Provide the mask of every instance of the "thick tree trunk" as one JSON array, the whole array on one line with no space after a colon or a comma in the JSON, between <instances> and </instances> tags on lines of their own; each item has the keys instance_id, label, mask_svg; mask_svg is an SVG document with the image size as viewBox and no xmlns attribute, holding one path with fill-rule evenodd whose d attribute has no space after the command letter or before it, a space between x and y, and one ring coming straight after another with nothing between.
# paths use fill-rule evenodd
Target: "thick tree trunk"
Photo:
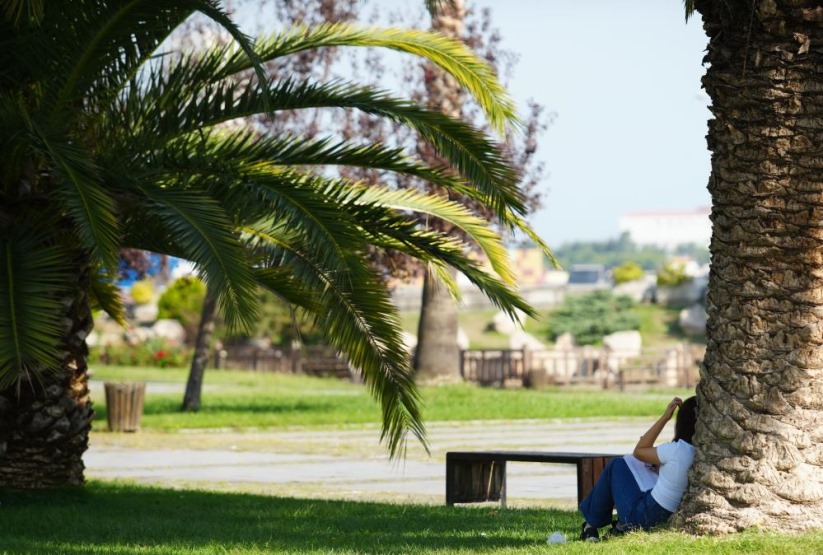
<instances>
[{"instance_id":1,"label":"thick tree trunk","mask_svg":"<svg viewBox=\"0 0 823 555\"><path fill-rule=\"evenodd\" d=\"M84 484L84 466L82 455L86 451L93 412L88 388L87 361L88 350L85 340L93 326L87 295L87 274L83 274L76 298L72 299L66 323L65 361L62 367L55 372L46 373L0 392L0 487L36 489L70 485Z\"/></svg>"},{"instance_id":2,"label":"thick tree trunk","mask_svg":"<svg viewBox=\"0 0 823 555\"><path fill-rule=\"evenodd\" d=\"M215 317L217 296L211 288L207 288L200 319L193 357L182 406L183 411L197 412L201 404L202 389L205 371L208 361L210 341L215 327Z\"/></svg>"},{"instance_id":3,"label":"thick tree trunk","mask_svg":"<svg viewBox=\"0 0 823 555\"><path fill-rule=\"evenodd\" d=\"M697 453L690 477L690 486L674 522L693 532L724 533L751 527L790 530L823 528L823 150L823 38L821 9L812 1L697 0L710 41L704 85L711 98L714 120L710 122L708 141L713 154L709 188L713 201L712 263L708 298L707 351L698 391L699 418L695 441Z\"/></svg>"},{"instance_id":4,"label":"thick tree trunk","mask_svg":"<svg viewBox=\"0 0 823 555\"><path fill-rule=\"evenodd\" d=\"M435 277L426 272L421 301L421 310L418 328L418 340L414 360L417 383L448 382L460 381L459 350L457 343L458 319L458 308L445 287L437 285ZM429 105L455 118L461 117L465 94L455 80L445 72L433 66L428 66L426 72L426 92ZM457 40L462 36L465 13L464 0L457 0L450 6L444 6L432 20L432 29ZM438 162L429 148L420 153L422 158L432 163ZM442 225L442 221L432 225Z\"/></svg>"},{"instance_id":5,"label":"thick tree trunk","mask_svg":"<svg viewBox=\"0 0 823 555\"><path fill-rule=\"evenodd\" d=\"M445 287L427 274L424 284L418 332L418 346L415 352L414 363L417 382L429 384L455 382L460 380L460 355L457 343L458 322L456 305Z\"/></svg>"}]
</instances>

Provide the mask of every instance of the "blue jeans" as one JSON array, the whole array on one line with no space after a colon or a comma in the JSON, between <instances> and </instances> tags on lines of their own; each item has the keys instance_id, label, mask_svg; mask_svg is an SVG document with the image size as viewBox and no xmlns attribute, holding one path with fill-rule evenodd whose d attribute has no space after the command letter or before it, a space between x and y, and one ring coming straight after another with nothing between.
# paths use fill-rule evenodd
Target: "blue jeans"
<instances>
[{"instance_id":1,"label":"blue jeans","mask_svg":"<svg viewBox=\"0 0 823 555\"><path fill-rule=\"evenodd\" d=\"M620 457L614 459L608 463L591 492L579 505L586 522L597 529L612 523L612 511L616 506L619 523L624 527L649 529L667 520L672 513L659 505L653 498L650 491L642 492L624 459Z\"/></svg>"}]
</instances>

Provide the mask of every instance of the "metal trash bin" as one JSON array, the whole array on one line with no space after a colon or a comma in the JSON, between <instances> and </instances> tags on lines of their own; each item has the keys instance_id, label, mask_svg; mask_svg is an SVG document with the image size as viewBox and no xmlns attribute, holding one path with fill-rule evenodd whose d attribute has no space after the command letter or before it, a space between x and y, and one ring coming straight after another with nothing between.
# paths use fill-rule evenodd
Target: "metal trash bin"
<instances>
[{"instance_id":1,"label":"metal trash bin","mask_svg":"<svg viewBox=\"0 0 823 555\"><path fill-rule=\"evenodd\" d=\"M145 382L104 382L108 429L115 432L137 432L140 428L145 392Z\"/></svg>"}]
</instances>

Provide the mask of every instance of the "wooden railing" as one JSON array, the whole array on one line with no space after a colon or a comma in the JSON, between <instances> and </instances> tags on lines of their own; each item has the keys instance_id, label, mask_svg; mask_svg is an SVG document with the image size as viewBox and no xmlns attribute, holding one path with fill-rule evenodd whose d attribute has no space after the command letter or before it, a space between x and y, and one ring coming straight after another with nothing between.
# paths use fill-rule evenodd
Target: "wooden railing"
<instances>
[{"instance_id":1,"label":"wooden railing","mask_svg":"<svg viewBox=\"0 0 823 555\"><path fill-rule=\"evenodd\" d=\"M477 349L461 351L461 375L464 380L484 385L522 385L536 387L551 385L587 385L607 388L616 387L622 390L628 387L648 385L692 388L698 380L698 365L702 360L703 348L684 343L673 347L642 350L640 355L635 356L602 348L580 347L563 350L546 349L534 350Z\"/></svg>"},{"instance_id":2,"label":"wooden railing","mask_svg":"<svg viewBox=\"0 0 823 555\"><path fill-rule=\"evenodd\" d=\"M703 351L700 347L683 343L674 347L643 350L639 356L627 356L603 348L579 347L564 350L546 349L482 349L462 350L460 356L460 372L463 380L486 386L516 386L539 387L550 385L573 385L623 389L642 386L693 387L699 378L698 365L702 361ZM345 359L332 348L325 346L312 346L293 349L263 348L252 346L227 346L215 351L212 360L212 367L221 369L293 373L351 378L356 376Z\"/></svg>"},{"instance_id":3,"label":"wooden railing","mask_svg":"<svg viewBox=\"0 0 823 555\"><path fill-rule=\"evenodd\" d=\"M334 376L342 378L350 378L351 374L347 360L338 354L335 349L327 346L304 346L293 349L287 349L272 347L266 348L250 345L230 345L214 350L212 360L212 367L219 369L234 370L249 370L263 372L301 373L310 375L327 376Z\"/></svg>"}]
</instances>

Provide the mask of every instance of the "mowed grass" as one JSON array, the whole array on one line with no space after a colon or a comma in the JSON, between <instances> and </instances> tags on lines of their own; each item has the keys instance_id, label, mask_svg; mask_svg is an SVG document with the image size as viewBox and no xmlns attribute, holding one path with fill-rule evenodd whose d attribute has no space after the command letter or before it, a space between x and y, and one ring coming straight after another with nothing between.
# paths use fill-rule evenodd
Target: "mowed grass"
<instances>
[{"instance_id":1,"label":"mowed grass","mask_svg":"<svg viewBox=\"0 0 823 555\"><path fill-rule=\"evenodd\" d=\"M722 538L694 537L671 531L632 534L595 544L576 541L580 519L577 512L539 509L500 509L496 506L456 507L295 499L245 494L163 489L120 483L90 482L85 488L44 492L20 492L0 491L4 532L0 536L0 552L35 554L154 554L271 553L294 554L329 553L341 554L372 553L388 554L547 553L659 554L686 553L779 553L783 555L819 553L823 550L823 532L790 535L750 532ZM569 539L569 543L548 545L545 539L553 532L559 532Z\"/></svg>"},{"instance_id":2,"label":"mowed grass","mask_svg":"<svg viewBox=\"0 0 823 555\"><path fill-rule=\"evenodd\" d=\"M366 386L336 379L314 378L296 375L207 370L201 410L196 413L181 413L183 383L186 378L186 369L129 368L97 366L94 380L160 382L177 388L181 393L147 393L142 424L143 429L172 430L187 428L225 428L307 426L341 426L359 424L380 424L380 408L369 394ZM484 388L468 384L426 388L420 390L424 419L430 421L504 420L574 418L612 418L657 416L672 396L691 394L684 390L658 391L642 393L622 393L618 391L553 389L545 390ZM98 419L105 419L105 400L102 394L93 397Z\"/></svg>"}]
</instances>

